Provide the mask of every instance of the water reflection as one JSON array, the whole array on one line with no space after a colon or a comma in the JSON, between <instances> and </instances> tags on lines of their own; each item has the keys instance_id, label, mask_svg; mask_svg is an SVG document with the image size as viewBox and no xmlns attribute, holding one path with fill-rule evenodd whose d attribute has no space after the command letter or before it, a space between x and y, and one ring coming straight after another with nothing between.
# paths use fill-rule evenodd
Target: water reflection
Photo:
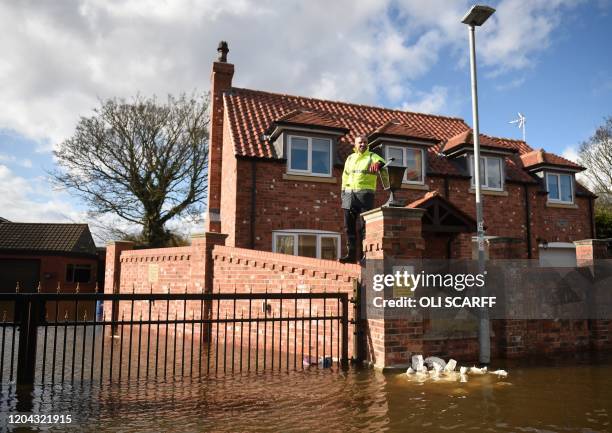
<instances>
[{"instance_id":1,"label":"water reflection","mask_svg":"<svg viewBox=\"0 0 612 433\"><path fill-rule=\"evenodd\" d=\"M75 421L61 430L80 432L97 431L127 432L156 431L355 431L366 432L418 430L424 432L484 430L506 432L529 431L580 431L599 432L610 431L610 411L612 407L612 364L607 361L596 363L574 363L563 365L532 366L504 365L510 372L508 379L500 379L490 375L470 378L469 383L417 383L402 375L354 369L345 372L332 370L312 369L301 372L272 372L231 375L198 380L132 382L106 386L91 385L35 387L31 392L32 410L36 413L71 413ZM13 387L4 387L2 394L2 414L23 408Z\"/></svg>"}]
</instances>

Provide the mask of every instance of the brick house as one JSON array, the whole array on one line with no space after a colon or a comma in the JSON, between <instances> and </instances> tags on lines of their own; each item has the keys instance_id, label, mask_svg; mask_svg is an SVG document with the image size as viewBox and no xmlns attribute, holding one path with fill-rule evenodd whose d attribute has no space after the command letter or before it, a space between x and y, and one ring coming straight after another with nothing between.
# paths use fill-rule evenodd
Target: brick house
<instances>
[{"instance_id":1,"label":"brick house","mask_svg":"<svg viewBox=\"0 0 612 433\"><path fill-rule=\"evenodd\" d=\"M42 292L54 292L60 284L62 292L75 291L77 283L81 292L93 292L96 286L103 287L104 252L98 253L87 224L20 223L4 221L0 223L0 292L14 292L18 282L22 292L35 292L40 282Z\"/></svg>"},{"instance_id":2,"label":"brick house","mask_svg":"<svg viewBox=\"0 0 612 433\"><path fill-rule=\"evenodd\" d=\"M377 145L384 158L392 157L408 168L399 196L411 207L419 206L428 210L423 219L424 258L463 258L472 256L475 212L473 181L473 138L471 129L463 119L418 113L232 87L234 65L226 62L227 51L220 50L219 60L213 63L211 81L211 109L208 211L205 230L228 234L225 245L336 260L344 246L343 224L340 202L341 175L344 161L350 153L355 135L367 134L372 147ZM576 181L575 174L585 169L575 163L541 149L535 150L524 141L481 135L484 217L489 249L494 248L496 257L538 259L548 264L576 266L574 241L594 237L593 206L595 196ZM377 205L382 204L388 196L379 186Z\"/></svg>"}]
</instances>

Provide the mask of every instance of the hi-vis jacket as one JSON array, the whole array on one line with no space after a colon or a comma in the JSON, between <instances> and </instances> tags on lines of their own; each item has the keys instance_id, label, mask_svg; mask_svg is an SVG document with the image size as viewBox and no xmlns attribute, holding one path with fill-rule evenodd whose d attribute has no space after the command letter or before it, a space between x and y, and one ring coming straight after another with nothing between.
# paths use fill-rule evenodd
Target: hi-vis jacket
<instances>
[{"instance_id":1,"label":"hi-vis jacket","mask_svg":"<svg viewBox=\"0 0 612 433\"><path fill-rule=\"evenodd\" d=\"M375 153L367 150L360 154L357 150L347 158L344 167L342 178L342 190L347 190L358 191L365 190L376 191L377 174L369 171L371 164L375 162L380 162L385 163L384 159Z\"/></svg>"}]
</instances>

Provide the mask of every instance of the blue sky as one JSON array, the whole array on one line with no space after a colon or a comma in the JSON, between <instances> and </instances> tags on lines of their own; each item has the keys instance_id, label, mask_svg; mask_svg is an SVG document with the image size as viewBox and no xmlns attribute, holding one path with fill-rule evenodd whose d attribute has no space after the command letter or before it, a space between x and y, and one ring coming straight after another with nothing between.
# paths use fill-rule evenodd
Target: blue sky
<instances>
[{"instance_id":1,"label":"blue sky","mask_svg":"<svg viewBox=\"0 0 612 433\"><path fill-rule=\"evenodd\" d=\"M471 3L460 0L388 0L291 2L278 0L176 1L131 0L123 3L100 0L76 0L68 2L9 2L0 5L0 19L5 35L0 42L0 92L3 96L0 123L0 216L17 221L86 221L97 225L78 199L52 187L46 173L54 168L52 148L71 134L79 116L90 115L100 98L189 92L208 89L210 68L219 39L230 41L229 60L237 66L233 84L239 86L463 117L471 125L467 30L459 21ZM498 11L477 33L481 130L490 135L519 138L521 132L508 122L520 111L527 116L527 140L530 145L572 157L580 142L588 138L607 115L612 115L612 59L609 44L612 39L612 6L610 1L550 0L502 0L489 3Z\"/></svg>"}]
</instances>

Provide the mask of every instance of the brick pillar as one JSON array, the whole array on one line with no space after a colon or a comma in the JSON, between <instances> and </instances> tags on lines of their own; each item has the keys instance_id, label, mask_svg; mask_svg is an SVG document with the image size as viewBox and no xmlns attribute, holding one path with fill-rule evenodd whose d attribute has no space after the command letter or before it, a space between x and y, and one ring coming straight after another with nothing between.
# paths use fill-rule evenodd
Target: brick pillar
<instances>
[{"instance_id":1,"label":"brick pillar","mask_svg":"<svg viewBox=\"0 0 612 433\"><path fill-rule=\"evenodd\" d=\"M121 252L128 250L132 250L134 247L134 243L129 241L112 241L107 244L106 251L105 276L104 283L104 293L118 293L120 288L120 283L121 267L120 260Z\"/></svg>"},{"instance_id":2,"label":"brick pillar","mask_svg":"<svg viewBox=\"0 0 612 433\"><path fill-rule=\"evenodd\" d=\"M214 271L214 263L212 253L213 248L217 245L225 245L225 241L228 235L214 232L207 232L193 235L191 239L194 258L194 263L200 263L202 265L192 268L192 278L194 285L203 284L204 292L213 293Z\"/></svg>"},{"instance_id":3,"label":"brick pillar","mask_svg":"<svg viewBox=\"0 0 612 433\"><path fill-rule=\"evenodd\" d=\"M421 219L426 210L415 208L380 207L362 214L366 224L366 231L363 247L367 267L366 274L370 276L376 273L389 272L393 264L401 264L402 260L422 259L425 244L422 234ZM423 321L421 317L389 318L379 316L374 318L366 318L365 322L368 353L368 359L375 367L383 369L405 367L410 361L411 354L422 352ZM386 298L393 298L393 293L378 292ZM368 285L372 281L362 281L366 290L372 290ZM361 297L366 300L371 298L371 292Z\"/></svg>"},{"instance_id":4,"label":"brick pillar","mask_svg":"<svg viewBox=\"0 0 612 433\"><path fill-rule=\"evenodd\" d=\"M222 160L224 109L223 93L231 88L234 71L234 65L223 61L218 61L213 63L211 78L211 111L211 120L209 128L208 182L208 203L205 227L205 232L221 232L220 212L222 181Z\"/></svg>"},{"instance_id":5,"label":"brick pillar","mask_svg":"<svg viewBox=\"0 0 612 433\"><path fill-rule=\"evenodd\" d=\"M577 263L578 267L594 266L595 260L602 259L608 259L612 258L612 255L607 247L612 241L612 239L586 239L584 240L575 241Z\"/></svg>"},{"instance_id":6,"label":"brick pillar","mask_svg":"<svg viewBox=\"0 0 612 433\"><path fill-rule=\"evenodd\" d=\"M577 267L589 267L594 282L591 288L591 297L586 300L590 303L590 311L592 315L588 321L588 327L590 331L590 346L592 350L607 350L612 349L612 320L606 319L595 319L594 317L598 307L603 308L609 308L602 305L610 305L609 277L611 266L610 259L612 259L612 239L587 239L574 242L576 249ZM596 317L606 316L606 314L600 315Z\"/></svg>"},{"instance_id":7,"label":"brick pillar","mask_svg":"<svg viewBox=\"0 0 612 433\"><path fill-rule=\"evenodd\" d=\"M132 250L134 247L134 243L129 241L112 241L107 244L106 255L104 289L104 294L120 293L121 269L120 255L123 251ZM110 314L113 321L119 320L119 306L117 302L113 301L105 301L103 307L106 314L106 320L108 320ZM112 335L116 335L118 326L114 325L111 328Z\"/></svg>"}]
</instances>

